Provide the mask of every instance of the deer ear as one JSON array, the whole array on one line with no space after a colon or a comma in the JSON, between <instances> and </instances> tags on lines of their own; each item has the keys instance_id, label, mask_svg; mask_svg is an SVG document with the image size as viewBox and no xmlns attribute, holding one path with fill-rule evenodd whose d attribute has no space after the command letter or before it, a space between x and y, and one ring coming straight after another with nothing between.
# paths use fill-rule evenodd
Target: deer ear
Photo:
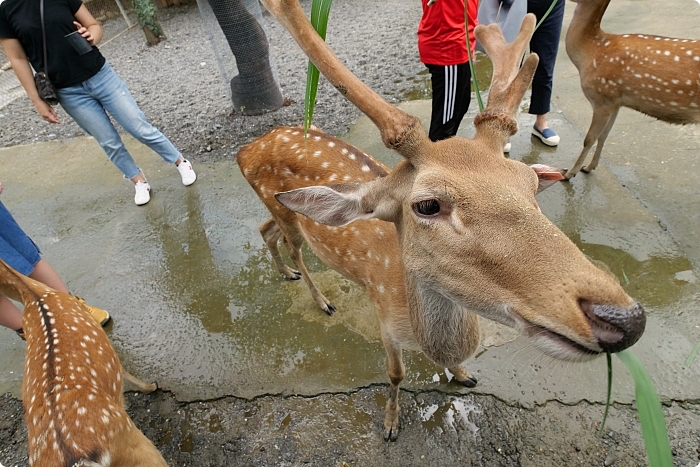
<instances>
[{"instance_id":1,"label":"deer ear","mask_svg":"<svg viewBox=\"0 0 700 467\"><path fill-rule=\"evenodd\" d=\"M558 181L562 181L566 180L564 175L568 169L560 169L540 164L534 164L529 166L537 173L539 183L538 186L537 193L539 193L545 189L553 185Z\"/></svg>"},{"instance_id":2,"label":"deer ear","mask_svg":"<svg viewBox=\"0 0 700 467\"><path fill-rule=\"evenodd\" d=\"M367 190L364 184L356 183L334 185L305 187L275 194L275 198L283 205L291 210L304 215L319 223L332 226L343 226L357 220L376 218L374 206L368 205L365 194Z\"/></svg>"}]
</instances>

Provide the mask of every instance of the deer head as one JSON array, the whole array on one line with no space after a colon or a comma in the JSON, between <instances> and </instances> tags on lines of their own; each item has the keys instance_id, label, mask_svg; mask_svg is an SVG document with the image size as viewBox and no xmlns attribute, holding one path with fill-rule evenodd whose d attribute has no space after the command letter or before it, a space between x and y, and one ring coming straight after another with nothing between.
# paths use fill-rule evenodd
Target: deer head
<instances>
[{"instance_id":1,"label":"deer head","mask_svg":"<svg viewBox=\"0 0 700 467\"><path fill-rule=\"evenodd\" d=\"M616 280L593 265L569 239L541 213L535 197L539 184L535 171L523 163L504 158L501 147L518 130L516 111L537 67L538 57L531 53L519 67L536 22L533 15L526 15L516 40L507 44L497 25L477 26L475 33L493 62L494 70L487 107L475 118L476 134L474 140L457 137L432 143L417 119L388 104L345 68L311 27L296 0L262 0L268 9L288 30L325 77L376 124L387 147L395 149L404 159L389 175L369 182L306 187L275 195L281 204L318 222L338 226L358 220L376 218L394 223L398 232L412 327L421 348L435 361L451 366L450 352L444 348L444 327L467 310L519 329L545 351L561 358L580 358L605 351L616 352L634 344L644 331L645 317L641 306L625 293Z\"/></svg>"}]
</instances>

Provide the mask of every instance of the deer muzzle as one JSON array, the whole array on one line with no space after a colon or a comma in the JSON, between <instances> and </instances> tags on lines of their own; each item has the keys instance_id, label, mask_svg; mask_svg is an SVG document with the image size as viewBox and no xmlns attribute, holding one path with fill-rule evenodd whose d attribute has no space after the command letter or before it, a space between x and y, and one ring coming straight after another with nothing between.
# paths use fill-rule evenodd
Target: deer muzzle
<instances>
[{"instance_id":1,"label":"deer muzzle","mask_svg":"<svg viewBox=\"0 0 700 467\"><path fill-rule=\"evenodd\" d=\"M580 300L580 307L588 321L593 335L601 349L605 352L615 353L630 347L639 340L645 328L646 316L642 306L636 303L630 308L622 308L617 306L596 304L586 300Z\"/></svg>"}]
</instances>

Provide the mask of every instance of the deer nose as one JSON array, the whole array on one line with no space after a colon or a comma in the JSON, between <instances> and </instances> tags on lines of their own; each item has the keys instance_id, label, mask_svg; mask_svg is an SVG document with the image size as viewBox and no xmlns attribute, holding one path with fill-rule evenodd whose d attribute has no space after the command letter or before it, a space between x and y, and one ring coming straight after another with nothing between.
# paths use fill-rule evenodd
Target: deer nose
<instances>
[{"instance_id":1,"label":"deer nose","mask_svg":"<svg viewBox=\"0 0 700 467\"><path fill-rule=\"evenodd\" d=\"M639 340L645 328L646 318L643 307L636 302L631 308L624 308L612 305L595 304L587 300L580 300L580 306L590 325L594 337L603 351L612 353L621 351L631 346Z\"/></svg>"}]
</instances>

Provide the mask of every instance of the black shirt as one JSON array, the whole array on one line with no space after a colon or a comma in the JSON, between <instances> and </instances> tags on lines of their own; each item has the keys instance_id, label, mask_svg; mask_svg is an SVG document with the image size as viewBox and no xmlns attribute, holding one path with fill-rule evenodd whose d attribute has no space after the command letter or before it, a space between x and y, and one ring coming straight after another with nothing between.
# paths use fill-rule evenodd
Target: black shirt
<instances>
[{"instance_id":1,"label":"black shirt","mask_svg":"<svg viewBox=\"0 0 700 467\"><path fill-rule=\"evenodd\" d=\"M96 47L84 55L79 55L72 47L64 36L76 30L74 15L82 4L82 0L44 0L44 17L46 33L48 72L49 78L56 88L64 88L78 84L94 76L104 65L105 59ZM37 71L44 71L42 30L39 0L0 0L0 38L13 38L19 40L33 68Z\"/></svg>"}]
</instances>

